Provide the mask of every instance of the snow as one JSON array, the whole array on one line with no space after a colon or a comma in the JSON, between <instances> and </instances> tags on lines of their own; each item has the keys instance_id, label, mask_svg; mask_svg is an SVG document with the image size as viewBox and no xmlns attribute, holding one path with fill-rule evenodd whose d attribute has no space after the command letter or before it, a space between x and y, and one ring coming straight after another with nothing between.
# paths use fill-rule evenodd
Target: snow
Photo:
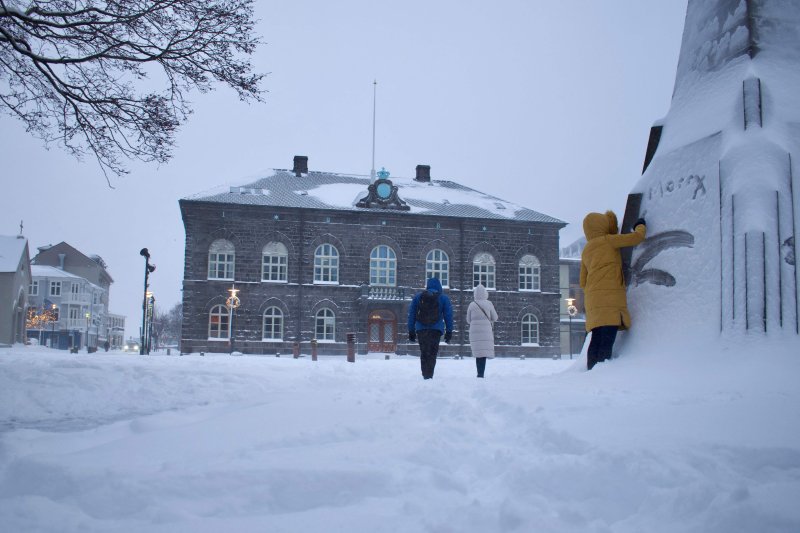
<instances>
[{"instance_id":1,"label":"snow","mask_svg":"<svg viewBox=\"0 0 800 533\"><path fill-rule=\"evenodd\" d=\"M20 262L23 258L23 254L27 243L26 239L13 236L6 236L0 235L0 272L4 273L15 272L19 269Z\"/></svg>"},{"instance_id":2,"label":"snow","mask_svg":"<svg viewBox=\"0 0 800 533\"><path fill-rule=\"evenodd\" d=\"M417 358L375 355L347 363L342 357L300 358L214 355L144 356L117 353L72 355L43 348L21 347L0 350L0 520L4 531L196 531L531 532L788 532L800 529L800 386L800 359L792 343L763 339L744 348L703 347L666 354L630 353L585 373L584 360L494 359L488 363L486 380L476 380L473 359L440 359L434 380L422 381Z\"/></svg>"}]
</instances>

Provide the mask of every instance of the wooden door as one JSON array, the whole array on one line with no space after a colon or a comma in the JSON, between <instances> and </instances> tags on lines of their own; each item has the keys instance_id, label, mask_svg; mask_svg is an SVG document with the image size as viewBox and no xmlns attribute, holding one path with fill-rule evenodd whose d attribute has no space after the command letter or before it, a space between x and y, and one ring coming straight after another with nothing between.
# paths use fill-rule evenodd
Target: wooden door
<instances>
[{"instance_id":1,"label":"wooden door","mask_svg":"<svg viewBox=\"0 0 800 533\"><path fill-rule=\"evenodd\" d=\"M386 310L379 310L370 312L368 323L368 351L372 352L395 353L397 344L396 318L393 312Z\"/></svg>"}]
</instances>

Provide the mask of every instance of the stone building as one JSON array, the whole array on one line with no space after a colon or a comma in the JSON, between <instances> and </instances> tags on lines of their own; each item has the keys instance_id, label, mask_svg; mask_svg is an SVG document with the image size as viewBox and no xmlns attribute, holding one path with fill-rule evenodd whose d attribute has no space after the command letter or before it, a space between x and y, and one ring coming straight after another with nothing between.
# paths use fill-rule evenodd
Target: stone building
<instances>
[{"instance_id":1,"label":"stone building","mask_svg":"<svg viewBox=\"0 0 800 533\"><path fill-rule=\"evenodd\" d=\"M486 285L501 318L496 327L497 355L547 357L559 353L559 229L565 225L562 221L449 181L430 179L430 166L417 165L415 179L391 179L388 172L378 172L377 178L309 171L307 157L296 155L292 171L279 169L248 184L204 192L179 201L186 234L181 351L194 352L292 353L295 341L306 354L313 339L321 354L346 354L348 333L354 334L358 352L418 353L416 345L407 342L407 313L409 302L428 277L438 276L453 302L455 331L450 345L442 345L442 354L469 353L468 331L463 317L477 282ZM232 293L238 300L238 309L228 307Z\"/></svg>"}]
</instances>

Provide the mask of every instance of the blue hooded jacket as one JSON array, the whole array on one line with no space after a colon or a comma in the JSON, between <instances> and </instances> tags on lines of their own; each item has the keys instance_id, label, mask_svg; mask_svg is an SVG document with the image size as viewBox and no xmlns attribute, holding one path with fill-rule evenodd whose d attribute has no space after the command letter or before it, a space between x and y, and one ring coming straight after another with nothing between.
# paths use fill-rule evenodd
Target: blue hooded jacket
<instances>
[{"instance_id":1,"label":"blue hooded jacket","mask_svg":"<svg viewBox=\"0 0 800 533\"><path fill-rule=\"evenodd\" d=\"M417 293L410 304L408 318L408 332L430 329L440 330L440 332L453 331L453 321L452 306L449 297L443 294L441 283L438 278L428 278L426 286L427 291L439 293L439 300L440 318L435 324L429 325L422 324L416 320L417 308L423 292Z\"/></svg>"}]
</instances>

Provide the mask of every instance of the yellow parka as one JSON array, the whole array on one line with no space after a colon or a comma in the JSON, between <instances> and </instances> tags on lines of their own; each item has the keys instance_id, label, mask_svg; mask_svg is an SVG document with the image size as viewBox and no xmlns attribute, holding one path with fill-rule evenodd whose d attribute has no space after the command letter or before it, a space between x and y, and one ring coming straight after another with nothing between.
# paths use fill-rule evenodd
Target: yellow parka
<instances>
[{"instance_id":1,"label":"yellow parka","mask_svg":"<svg viewBox=\"0 0 800 533\"><path fill-rule=\"evenodd\" d=\"M586 316L586 331L601 326L617 326L621 329L629 329L631 322L627 307L625 282L623 278L620 248L637 245L644 240L646 233L645 224L639 224L631 234L618 234L617 216L611 210L604 213L589 213L582 222L587 243L582 253L580 279L580 286L584 289Z\"/></svg>"}]
</instances>

